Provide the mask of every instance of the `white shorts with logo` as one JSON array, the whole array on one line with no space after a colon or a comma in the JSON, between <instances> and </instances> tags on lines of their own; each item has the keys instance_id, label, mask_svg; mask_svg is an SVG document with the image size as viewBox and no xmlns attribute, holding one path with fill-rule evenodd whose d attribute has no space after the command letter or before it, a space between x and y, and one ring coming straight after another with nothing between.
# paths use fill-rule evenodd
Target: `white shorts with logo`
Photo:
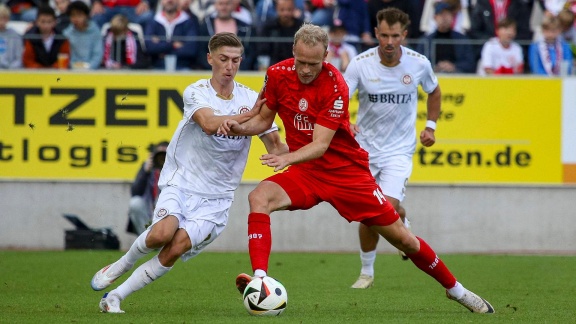
<instances>
[{"instance_id":1,"label":"white shorts with logo","mask_svg":"<svg viewBox=\"0 0 576 324\"><path fill-rule=\"evenodd\" d=\"M172 187L166 187L161 191L155 208L151 227L166 216L172 215L178 218L179 222L179 228L185 229L191 241L192 248L181 256L182 261L186 261L196 256L222 233L227 223L230 208L234 200L226 198L211 199L183 193L178 188Z\"/></svg>"},{"instance_id":2,"label":"white shorts with logo","mask_svg":"<svg viewBox=\"0 0 576 324\"><path fill-rule=\"evenodd\" d=\"M372 174L385 195L397 199L402 202L405 197L405 193L408 180L411 174L413 162L412 161L412 155L397 155L384 158L379 158L378 161L371 161L369 166Z\"/></svg>"}]
</instances>

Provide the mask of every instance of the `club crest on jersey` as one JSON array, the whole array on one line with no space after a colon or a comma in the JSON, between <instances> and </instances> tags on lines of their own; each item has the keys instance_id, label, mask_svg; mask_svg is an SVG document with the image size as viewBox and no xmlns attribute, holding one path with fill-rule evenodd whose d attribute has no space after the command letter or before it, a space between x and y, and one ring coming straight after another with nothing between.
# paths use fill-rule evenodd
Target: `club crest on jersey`
<instances>
[{"instance_id":1,"label":"club crest on jersey","mask_svg":"<svg viewBox=\"0 0 576 324\"><path fill-rule=\"evenodd\" d=\"M238 114L246 113L246 112L250 111L250 108L247 106L241 106L238 110Z\"/></svg>"},{"instance_id":2,"label":"club crest on jersey","mask_svg":"<svg viewBox=\"0 0 576 324\"><path fill-rule=\"evenodd\" d=\"M157 215L156 213L157 217L162 218L168 215L168 211L166 209L162 208L159 211L158 209Z\"/></svg>"},{"instance_id":3,"label":"club crest on jersey","mask_svg":"<svg viewBox=\"0 0 576 324\"><path fill-rule=\"evenodd\" d=\"M300 98L299 105L299 110L303 112L307 110L308 108L308 103L306 99L302 98L301 100Z\"/></svg>"},{"instance_id":4,"label":"club crest on jersey","mask_svg":"<svg viewBox=\"0 0 576 324\"><path fill-rule=\"evenodd\" d=\"M412 81L412 76L411 76L408 74L407 74L403 76L401 82L402 80L402 83L406 85L410 85L411 84L413 80Z\"/></svg>"}]
</instances>

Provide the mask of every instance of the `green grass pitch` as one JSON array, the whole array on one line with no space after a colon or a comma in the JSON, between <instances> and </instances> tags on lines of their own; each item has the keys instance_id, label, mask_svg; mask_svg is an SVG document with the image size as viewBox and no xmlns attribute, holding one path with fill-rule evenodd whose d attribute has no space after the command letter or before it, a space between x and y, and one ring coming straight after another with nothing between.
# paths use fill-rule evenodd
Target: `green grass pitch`
<instances>
[{"instance_id":1,"label":"green grass pitch","mask_svg":"<svg viewBox=\"0 0 576 324\"><path fill-rule=\"evenodd\" d=\"M560 323L575 323L576 256L445 255L441 257L464 285L490 301L496 310L496 315L472 314L458 304L445 298L442 287L420 271L409 261L401 261L397 255L379 254L376 265L376 281L374 287L367 290L356 290L349 288L359 273L359 256L353 253L272 253L269 274L285 284L289 296L288 307L281 316L268 318L252 317L245 311L241 298L234 285L235 276L241 272L251 273L248 253L221 253L208 251L185 263L178 261L172 271L152 284L128 297L121 305L126 314L104 314L99 312L98 303L103 293L90 289L90 279L97 270L120 257L123 253L116 251L44 251L40 252L0 251L0 323L278 323ZM110 287L115 287L126 278L122 277Z\"/></svg>"}]
</instances>

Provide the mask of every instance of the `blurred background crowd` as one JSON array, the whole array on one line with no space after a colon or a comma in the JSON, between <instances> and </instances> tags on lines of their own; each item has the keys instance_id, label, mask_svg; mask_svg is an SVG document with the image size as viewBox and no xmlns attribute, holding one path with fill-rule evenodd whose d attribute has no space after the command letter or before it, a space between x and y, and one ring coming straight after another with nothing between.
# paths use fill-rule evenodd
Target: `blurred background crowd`
<instances>
[{"instance_id":1,"label":"blurred background crowd","mask_svg":"<svg viewBox=\"0 0 576 324\"><path fill-rule=\"evenodd\" d=\"M172 71L209 69L206 57L208 39L214 34L223 31L235 32L244 42L245 56L240 69L246 71L263 71L269 66L292 56L292 43L294 34L304 21L323 26L329 33L330 39L328 60L343 71L352 57L377 44L374 32L377 10L395 6L409 14L411 21L405 46L427 56L437 73L506 74L568 75L573 73L576 53L576 0L74 0L0 0L0 69L45 68L78 69L158 69Z\"/></svg>"}]
</instances>

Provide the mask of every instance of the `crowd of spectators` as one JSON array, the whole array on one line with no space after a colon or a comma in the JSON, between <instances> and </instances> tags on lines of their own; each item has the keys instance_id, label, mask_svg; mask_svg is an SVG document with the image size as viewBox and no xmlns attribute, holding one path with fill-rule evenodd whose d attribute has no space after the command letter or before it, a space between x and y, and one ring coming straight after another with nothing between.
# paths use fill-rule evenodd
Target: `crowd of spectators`
<instances>
[{"instance_id":1,"label":"crowd of spectators","mask_svg":"<svg viewBox=\"0 0 576 324\"><path fill-rule=\"evenodd\" d=\"M576 0L72 0L0 0L0 69L37 68L209 70L206 56L208 39L220 31L234 32L244 41L245 53L240 70L262 70L292 55L292 40L295 32L304 21L324 26L330 33L329 59L343 71L352 56L375 45L375 13L382 8L396 7L409 14L411 21L406 45L427 56L438 73L521 74L564 75L575 71L576 43Z\"/></svg>"}]
</instances>

